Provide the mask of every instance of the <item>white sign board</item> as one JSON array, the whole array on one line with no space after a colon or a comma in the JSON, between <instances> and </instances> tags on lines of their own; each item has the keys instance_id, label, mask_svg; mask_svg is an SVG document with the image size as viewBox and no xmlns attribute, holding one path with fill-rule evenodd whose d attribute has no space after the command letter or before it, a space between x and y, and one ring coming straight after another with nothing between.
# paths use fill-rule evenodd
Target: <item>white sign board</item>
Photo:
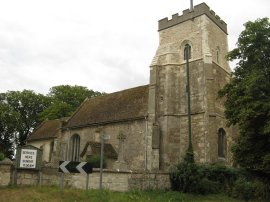
<instances>
[{"instance_id":1,"label":"white sign board","mask_svg":"<svg viewBox=\"0 0 270 202\"><path fill-rule=\"evenodd\" d=\"M37 150L29 149L22 149L21 151L20 168L35 168L36 166Z\"/></svg>"}]
</instances>

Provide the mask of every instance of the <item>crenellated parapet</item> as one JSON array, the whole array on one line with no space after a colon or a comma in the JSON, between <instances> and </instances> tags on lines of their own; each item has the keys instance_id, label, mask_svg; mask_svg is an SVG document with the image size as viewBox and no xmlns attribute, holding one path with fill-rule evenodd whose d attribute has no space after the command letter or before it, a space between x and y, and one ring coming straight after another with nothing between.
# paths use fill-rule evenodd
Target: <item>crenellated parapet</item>
<instances>
[{"instance_id":1,"label":"crenellated parapet","mask_svg":"<svg viewBox=\"0 0 270 202\"><path fill-rule=\"evenodd\" d=\"M166 18L159 20L159 26L158 31L160 31L181 23L191 19L193 19L202 15L206 15L222 30L227 34L227 24L222 20L221 20L219 16L215 14L215 12L211 10L210 9L208 5L204 3L198 5L196 5L193 10L194 11L190 11L189 9L184 10L182 15L180 17L178 13L173 15L172 14L172 19L168 20L168 18Z\"/></svg>"}]
</instances>

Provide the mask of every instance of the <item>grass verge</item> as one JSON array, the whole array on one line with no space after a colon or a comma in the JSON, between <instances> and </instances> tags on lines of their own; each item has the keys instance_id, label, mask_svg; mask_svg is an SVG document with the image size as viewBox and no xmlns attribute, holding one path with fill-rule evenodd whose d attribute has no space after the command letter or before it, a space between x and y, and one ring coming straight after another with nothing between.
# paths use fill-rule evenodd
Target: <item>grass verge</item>
<instances>
[{"instance_id":1,"label":"grass verge","mask_svg":"<svg viewBox=\"0 0 270 202\"><path fill-rule=\"evenodd\" d=\"M210 202L214 201L221 202L239 202L239 200L233 199L223 195L209 195L205 196L197 195L185 194L177 192L167 191L168 192L158 191L140 191L136 190L124 193L120 192L114 192L107 190L100 191L98 190L89 190L86 194L86 191L84 190L69 188L65 188L62 194L58 187L54 186L32 187L34 186L24 187L14 187L0 188L0 202L39 202L43 201L50 202L77 202L81 201L102 202L129 202L127 201L136 202L198 202Z\"/></svg>"}]
</instances>

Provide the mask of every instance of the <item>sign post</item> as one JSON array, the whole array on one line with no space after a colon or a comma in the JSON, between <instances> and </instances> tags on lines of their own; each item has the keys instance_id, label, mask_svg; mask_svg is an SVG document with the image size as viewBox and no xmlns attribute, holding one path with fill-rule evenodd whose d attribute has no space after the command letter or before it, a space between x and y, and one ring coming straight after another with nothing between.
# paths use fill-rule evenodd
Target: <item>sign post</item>
<instances>
[{"instance_id":1,"label":"sign post","mask_svg":"<svg viewBox=\"0 0 270 202\"><path fill-rule=\"evenodd\" d=\"M104 145L105 141L110 139L110 136L105 134L101 134L101 147L100 162L100 179L99 186L100 190L102 190L102 186L103 170L103 163L104 149Z\"/></svg>"},{"instance_id":2,"label":"sign post","mask_svg":"<svg viewBox=\"0 0 270 202\"><path fill-rule=\"evenodd\" d=\"M86 183L86 191L88 191L89 183L89 174L87 174Z\"/></svg>"},{"instance_id":3,"label":"sign post","mask_svg":"<svg viewBox=\"0 0 270 202\"><path fill-rule=\"evenodd\" d=\"M60 187L61 193L63 192L64 184L64 173L61 173L60 183Z\"/></svg>"},{"instance_id":4,"label":"sign post","mask_svg":"<svg viewBox=\"0 0 270 202\"><path fill-rule=\"evenodd\" d=\"M59 167L58 171L62 173L61 175L61 179L60 184L61 191L63 191L64 178L64 174L67 173L79 173L86 174L86 191L88 190L89 178L89 173L92 173L92 164L91 164L87 162L83 162L67 161L59 161Z\"/></svg>"}]
</instances>

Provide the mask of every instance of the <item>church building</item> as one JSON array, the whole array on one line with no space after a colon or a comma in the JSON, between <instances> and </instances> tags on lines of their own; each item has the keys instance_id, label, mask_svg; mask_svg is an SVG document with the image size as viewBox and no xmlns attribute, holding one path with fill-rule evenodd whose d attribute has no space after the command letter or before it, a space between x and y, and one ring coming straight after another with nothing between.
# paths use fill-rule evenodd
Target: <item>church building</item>
<instances>
[{"instance_id":1,"label":"church building","mask_svg":"<svg viewBox=\"0 0 270 202\"><path fill-rule=\"evenodd\" d=\"M67 121L55 124L56 136L47 135L53 143L47 144L53 147L44 152L51 152L49 161L56 162L62 160L83 161L92 156L99 154L102 138L105 142L105 154L108 160L108 168L114 169L143 170L153 171L158 170L165 171L183 159L189 144L189 111L191 123L191 137L194 153L195 161L199 163L220 163L228 165L232 165L232 158L230 150L233 140L233 128L227 128L224 113L223 99L218 98L218 91L229 81L231 70L225 58L228 51L227 32L227 24L204 3L190 9L184 10L182 15L174 14L171 19L165 18L158 22L159 45L150 65L150 75L149 84L97 97L86 99ZM36 131L43 130L46 137L46 124L42 124L29 138L27 143L37 147L36 143L42 139L42 134ZM34 137L39 134L38 138Z\"/></svg>"}]
</instances>

